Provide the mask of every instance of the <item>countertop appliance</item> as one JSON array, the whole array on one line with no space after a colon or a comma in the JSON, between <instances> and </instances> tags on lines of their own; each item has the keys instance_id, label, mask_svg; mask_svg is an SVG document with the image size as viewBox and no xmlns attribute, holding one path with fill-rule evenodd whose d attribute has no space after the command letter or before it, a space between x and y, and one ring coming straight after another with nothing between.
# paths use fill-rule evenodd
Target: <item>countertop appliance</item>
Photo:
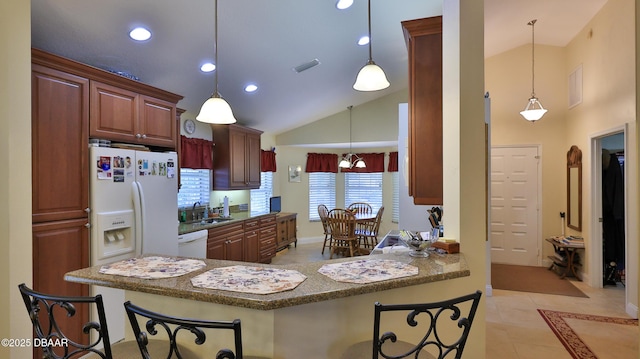
<instances>
[{"instance_id":1,"label":"countertop appliance","mask_svg":"<svg viewBox=\"0 0 640 359\"><path fill-rule=\"evenodd\" d=\"M92 266L105 264L130 258L143 254L178 255L178 220L177 193L178 189L177 176L177 154L173 152L154 152L105 147L90 147L89 167L90 179L90 258ZM114 342L124 338L125 314L122 305L124 301L124 291L111 288L92 286L91 290L93 295L99 293L103 295L109 325L110 339Z\"/></svg>"},{"instance_id":2,"label":"countertop appliance","mask_svg":"<svg viewBox=\"0 0 640 359\"><path fill-rule=\"evenodd\" d=\"M206 259L208 231L207 229L182 234L178 236L178 256Z\"/></svg>"}]
</instances>

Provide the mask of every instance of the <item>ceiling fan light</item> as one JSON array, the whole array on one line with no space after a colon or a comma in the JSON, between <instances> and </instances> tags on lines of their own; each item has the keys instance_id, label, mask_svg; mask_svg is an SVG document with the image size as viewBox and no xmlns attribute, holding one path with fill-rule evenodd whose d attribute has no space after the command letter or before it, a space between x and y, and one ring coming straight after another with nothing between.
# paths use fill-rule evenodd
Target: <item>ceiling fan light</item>
<instances>
[{"instance_id":1,"label":"ceiling fan light","mask_svg":"<svg viewBox=\"0 0 640 359\"><path fill-rule=\"evenodd\" d=\"M337 0L336 4L336 8L340 10L343 10L348 8L353 5L353 0Z\"/></svg>"},{"instance_id":2,"label":"ceiling fan light","mask_svg":"<svg viewBox=\"0 0 640 359\"><path fill-rule=\"evenodd\" d=\"M370 60L359 72L354 83L353 88L358 91L376 91L384 89L390 86L390 84L382 68L375 64L374 60Z\"/></svg>"},{"instance_id":3,"label":"ceiling fan light","mask_svg":"<svg viewBox=\"0 0 640 359\"><path fill-rule=\"evenodd\" d=\"M202 106L199 113L196 117L198 121L211 124L231 124L237 122L232 112L230 105L222 98L218 95L214 95L205 102Z\"/></svg>"},{"instance_id":4,"label":"ceiling fan light","mask_svg":"<svg viewBox=\"0 0 640 359\"><path fill-rule=\"evenodd\" d=\"M357 159L355 163L355 167L360 168L366 168L366 163L361 159Z\"/></svg>"},{"instance_id":5,"label":"ceiling fan light","mask_svg":"<svg viewBox=\"0 0 640 359\"><path fill-rule=\"evenodd\" d=\"M547 111L542 105L536 97L529 98L529 100L524 110L519 113L528 121L534 122L542 118Z\"/></svg>"}]
</instances>

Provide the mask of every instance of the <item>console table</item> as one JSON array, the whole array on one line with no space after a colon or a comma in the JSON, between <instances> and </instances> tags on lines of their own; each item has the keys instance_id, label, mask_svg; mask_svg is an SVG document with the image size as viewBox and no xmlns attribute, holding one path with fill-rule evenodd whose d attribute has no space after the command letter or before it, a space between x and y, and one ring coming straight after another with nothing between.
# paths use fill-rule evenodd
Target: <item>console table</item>
<instances>
[{"instance_id":1,"label":"console table","mask_svg":"<svg viewBox=\"0 0 640 359\"><path fill-rule=\"evenodd\" d=\"M555 253L556 252L564 251L566 254L566 262L554 256L549 256L547 257L553 261L549 269L552 269L554 265L560 268L565 268L560 277L561 278L565 278L568 274L572 274L576 279L581 280L576 271L576 266L580 266L580 263L574 263L575 255L578 249L585 249L584 244L566 244L560 241L553 238L546 238L545 240L553 245Z\"/></svg>"}]
</instances>

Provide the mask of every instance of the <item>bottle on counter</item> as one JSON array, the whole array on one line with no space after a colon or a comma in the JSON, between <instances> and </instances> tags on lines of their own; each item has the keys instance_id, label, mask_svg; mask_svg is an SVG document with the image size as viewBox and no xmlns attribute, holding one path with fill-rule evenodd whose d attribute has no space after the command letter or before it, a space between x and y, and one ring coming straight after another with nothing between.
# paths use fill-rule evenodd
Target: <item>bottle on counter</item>
<instances>
[{"instance_id":1,"label":"bottle on counter","mask_svg":"<svg viewBox=\"0 0 640 359\"><path fill-rule=\"evenodd\" d=\"M180 222L186 222L187 215L186 210L183 209L180 213Z\"/></svg>"}]
</instances>

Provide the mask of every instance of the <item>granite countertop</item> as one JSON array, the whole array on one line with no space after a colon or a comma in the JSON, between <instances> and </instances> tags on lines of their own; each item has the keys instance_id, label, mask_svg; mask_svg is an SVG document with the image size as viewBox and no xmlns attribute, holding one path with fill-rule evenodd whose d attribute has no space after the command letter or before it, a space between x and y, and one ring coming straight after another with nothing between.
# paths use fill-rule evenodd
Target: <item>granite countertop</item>
<instances>
[{"instance_id":1,"label":"granite countertop","mask_svg":"<svg viewBox=\"0 0 640 359\"><path fill-rule=\"evenodd\" d=\"M236 212L230 214L231 219L224 219L210 218L208 219L216 221L216 223L211 223L201 224L201 221L183 222L179 224L178 231L179 234L183 234L197 231L212 228L226 225L243 221L247 219L254 218L258 218L265 215L251 216L250 213L245 211L246 212Z\"/></svg>"},{"instance_id":2,"label":"granite countertop","mask_svg":"<svg viewBox=\"0 0 640 359\"><path fill-rule=\"evenodd\" d=\"M65 275L65 281L116 288L127 290L154 294L261 310L270 310L374 292L469 276L470 271L462 253L439 256L433 254L428 258L413 258L405 254L401 255L395 254L381 254L351 258L345 258L323 261L282 265L272 265L209 259L204 259L206 267L182 276L163 279L144 279L99 273L101 266L96 266L73 271ZM233 265L256 266L295 270L306 276L306 280L292 290L271 294L252 294L194 287L191 283L191 278L210 270ZM418 275L365 284L358 284L338 282L318 272L319 268L325 264L354 261L368 258L392 260L409 264L418 267L419 271Z\"/></svg>"}]
</instances>

